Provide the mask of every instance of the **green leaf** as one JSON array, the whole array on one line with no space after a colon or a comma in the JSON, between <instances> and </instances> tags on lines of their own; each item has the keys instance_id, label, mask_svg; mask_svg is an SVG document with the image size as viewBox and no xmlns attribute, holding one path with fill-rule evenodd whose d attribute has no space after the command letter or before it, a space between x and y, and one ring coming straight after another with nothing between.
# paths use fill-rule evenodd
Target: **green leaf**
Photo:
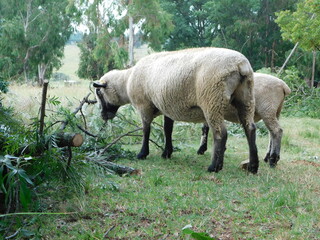
<instances>
[{"instance_id":1,"label":"green leaf","mask_svg":"<svg viewBox=\"0 0 320 240\"><path fill-rule=\"evenodd\" d=\"M17 172L20 177L31 185L33 185L33 183L29 177L26 173L25 170L21 169L20 169L18 170L17 171Z\"/></svg>"},{"instance_id":2,"label":"green leaf","mask_svg":"<svg viewBox=\"0 0 320 240\"><path fill-rule=\"evenodd\" d=\"M26 183L25 181L21 181L20 188L20 193L19 198L22 205L25 210L27 210L31 202L31 192L29 188L28 188Z\"/></svg>"}]
</instances>

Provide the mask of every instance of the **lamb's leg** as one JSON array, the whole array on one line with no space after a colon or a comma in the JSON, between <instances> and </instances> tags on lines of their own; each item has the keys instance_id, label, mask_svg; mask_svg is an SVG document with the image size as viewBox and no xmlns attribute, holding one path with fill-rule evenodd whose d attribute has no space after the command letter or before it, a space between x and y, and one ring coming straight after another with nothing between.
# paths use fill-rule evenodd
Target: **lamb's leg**
<instances>
[{"instance_id":1,"label":"lamb's leg","mask_svg":"<svg viewBox=\"0 0 320 240\"><path fill-rule=\"evenodd\" d=\"M174 121L171 118L164 116L164 124L165 142L165 148L162 154L162 158L170 158L173 151L172 138L172 134Z\"/></svg>"},{"instance_id":2,"label":"lamb's leg","mask_svg":"<svg viewBox=\"0 0 320 240\"><path fill-rule=\"evenodd\" d=\"M280 158L281 142L283 131L276 117L272 118L268 118L264 119L265 124L268 129L270 133L270 143L269 147L265 160L267 159L267 162L269 162L270 167L275 167Z\"/></svg>"},{"instance_id":3,"label":"lamb's leg","mask_svg":"<svg viewBox=\"0 0 320 240\"><path fill-rule=\"evenodd\" d=\"M202 127L202 134L200 144L200 146L197 152L197 154L202 155L204 154L207 149L208 137L209 127L207 123L204 123Z\"/></svg>"},{"instance_id":4,"label":"lamb's leg","mask_svg":"<svg viewBox=\"0 0 320 240\"><path fill-rule=\"evenodd\" d=\"M213 139L214 137L213 150L214 148L212 164L209 166L208 171L211 172L219 172L223 167L224 153L226 149L227 133L227 131L223 123L220 128L220 131L217 130L213 131Z\"/></svg>"},{"instance_id":5,"label":"lamb's leg","mask_svg":"<svg viewBox=\"0 0 320 240\"><path fill-rule=\"evenodd\" d=\"M268 150L264 159L264 160L267 164L269 161L272 148L272 136L270 130L269 132L269 143Z\"/></svg>"}]
</instances>

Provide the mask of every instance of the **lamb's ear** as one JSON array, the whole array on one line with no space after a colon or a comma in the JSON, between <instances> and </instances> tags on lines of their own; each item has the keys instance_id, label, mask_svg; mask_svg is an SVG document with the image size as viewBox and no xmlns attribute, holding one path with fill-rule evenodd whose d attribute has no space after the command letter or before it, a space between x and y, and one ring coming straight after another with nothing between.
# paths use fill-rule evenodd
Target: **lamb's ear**
<instances>
[{"instance_id":1,"label":"lamb's ear","mask_svg":"<svg viewBox=\"0 0 320 240\"><path fill-rule=\"evenodd\" d=\"M106 88L107 87L107 83L103 83L103 84L99 82L93 82L93 86L96 88Z\"/></svg>"}]
</instances>

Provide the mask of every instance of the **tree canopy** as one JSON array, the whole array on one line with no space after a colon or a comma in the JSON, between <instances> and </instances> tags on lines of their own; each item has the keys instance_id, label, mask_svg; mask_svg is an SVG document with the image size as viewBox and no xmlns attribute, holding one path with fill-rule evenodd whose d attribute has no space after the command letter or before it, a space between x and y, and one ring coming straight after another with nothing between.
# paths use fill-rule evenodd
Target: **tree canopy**
<instances>
[{"instance_id":1,"label":"tree canopy","mask_svg":"<svg viewBox=\"0 0 320 240\"><path fill-rule=\"evenodd\" d=\"M60 66L60 60L63 55L63 48L73 30L71 26L72 19L77 15L77 9L67 0L57 0L53 1L45 0L3 0L0 4L0 12L1 16L0 27L0 50L1 60L0 62L1 78L11 79L9 78L17 79L23 74L26 81L35 78L42 78L50 75L54 67Z\"/></svg>"}]
</instances>

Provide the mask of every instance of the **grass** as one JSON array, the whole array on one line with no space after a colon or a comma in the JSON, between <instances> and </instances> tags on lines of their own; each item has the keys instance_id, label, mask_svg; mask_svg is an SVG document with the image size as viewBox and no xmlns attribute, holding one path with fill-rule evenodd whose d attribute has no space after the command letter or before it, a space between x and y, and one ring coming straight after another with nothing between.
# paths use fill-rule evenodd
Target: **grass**
<instances>
[{"instance_id":1,"label":"grass","mask_svg":"<svg viewBox=\"0 0 320 240\"><path fill-rule=\"evenodd\" d=\"M257 175L248 174L239 168L239 164L248 157L248 150L245 138L238 134L231 135L228 139L224 168L220 173L208 173L206 169L210 163L210 150L202 156L196 154L201 132L201 125L176 123L174 131L174 145L177 149L171 159L162 159L160 150L152 144L148 159L139 161L133 157L120 160L116 163L140 169L140 174L121 177L107 174L100 168L83 160L80 153L75 153L75 160L72 165L80 184L75 184L70 192L70 182L62 183L58 181L40 185L35 208L39 213L7 216L0 225L0 229L7 226L14 230L14 225L9 225L8 221L15 222L17 228L12 233L20 229L17 239L175 239L191 239L182 233L182 228L190 224L195 232L206 232L214 239L276 239L281 240L298 239L320 239L320 183L319 179L320 161L320 119L286 117L280 120L284 130L280 162L275 169L271 169L262 161L268 145L268 135L259 135L257 139L260 161L260 167ZM41 89L36 87L17 86L13 85L3 101L5 105L13 105L18 115L26 120L37 115L41 97ZM72 110L77 106L79 101L89 92L88 83L84 82L71 88L57 85L50 88L48 94L56 97ZM138 152L140 145L127 139L122 145L123 149ZM90 107L83 111L88 116L93 113Z\"/></svg>"},{"instance_id":2,"label":"grass","mask_svg":"<svg viewBox=\"0 0 320 240\"><path fill-rule=\"evenodd\" d=\"M178 149L170 160L161 159L161 151L151 144L151 152L147 160L123 159L117 163L142 170L138 175L120 177L105 174L102 170L80 160L74 163L82 179L81 194L71 194L68 189L58 183L55 189L42 187L43 195L40 199L41 211L48 213L69 213L71 214L12 216L22 222L26 222L25 228L42 239L186 239L190 237L182 234L182 228L188 224L192 225L192 231L208 233L212 237L218 239L319 239L320 231L320 202L319 198L320 190L319 171L320 167L319 154L319 130L320 120L314 119L283 118L281 121L284 131L281 160L275 169L271 169L262 161L257 175L248 174L240 169L239 164L248 157L246 140L238 135L229 137L225 159L224 169L218 173L208 173L206 169L210 163L210 151L203 156L196 155L201 132L200 125L176 124L174 131L174 144ZM86 95L87 88L82 85L77 90L60 87L50 89L49 94L63 96L70 96L77 101ZM259 136L257 141L261 161L268 146L268 136ZM139 149L141 144L130 144L121 146L136 153ZM18 105L27 100L18 98L14 103ZM16 91L17 96L21 96L18 87L13 87L11 91ZM26 89L19 89L25 93L24 97L30 101ZM29 88L29 94L33 95L36 90ZM35 107L36 103L29 102L30 107Z\"/></svg>"}]
</instances>

